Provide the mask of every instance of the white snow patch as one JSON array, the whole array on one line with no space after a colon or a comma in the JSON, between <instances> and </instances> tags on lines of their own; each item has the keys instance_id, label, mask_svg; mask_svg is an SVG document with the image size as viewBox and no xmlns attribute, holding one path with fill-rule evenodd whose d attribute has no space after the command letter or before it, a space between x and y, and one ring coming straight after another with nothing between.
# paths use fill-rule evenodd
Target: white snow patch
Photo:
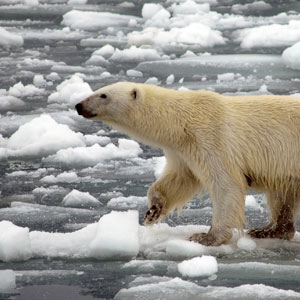
<instances>
[{"instance_id":1,"label":"white snow patch","mask_svg":"<svg viewBox=\"0 0 300 300\"><path fill-rule=\"evenodd\" d=\"M64 172L60 174L59 173L56 177L53 175L48 175L42 178L41 177L41 182L49 183L54 184L52 183L64 182L71 183L76 182L79 180L77 174L74 172Z\"/></svg>"},{"instance_id":2,"label":"white snow patch","mask_svg":"<svg viewBox=\"0 0 300 300\"><path fill-rule=\"evenodd\" d=\"M216 258L212 256L206 256L204 255L200 257L196 257L189 260L186 260L178 264L178 270L183 276L192 277L210 276L218 272L218 266Z\"/></svg>"},{"instance_id":3,"label":"white snow patch","mask_svg":"<svg viewBox=\"0 0 300 300\"><path fill-rule=\"evenodd\" d=\"M91 166L106 160L117 159L123 159L134 158L141 154L142 150L137 142L131 140L123 139L118 139L118 147L111 143L103 147L97 144L90 147L81 147L64 149L60 150L55 154L48 157L44 159L45 162L58 163L66 165L79 166Z\"/></svg>"},{"instance_id":4,"label":"white snow patch","mask_svg":"<svg viewBox=\"0 0 300 300\"><path fill-rule=\"evenodd\" d=\"M125 213L121 212L116 212L114 211L109 214L102 217L99 222L95 239L91 242L90 247L91 250L90 255L99 259L107 259L111 257L133 257L137 255L139 251L139 244L138 233L139 229L138 220L138 211L129 211Z\"/></svg>"},{"instance_id":5,"label":"white snow patch","mask_svg":"<svg viewBox=\"0 0 300 300\"><path fill-rule=\"evenodd\" d=\"M250 237L241 237L237 242L237 247L242 250L251 251L255 250L257 246L255 241L254 240L249 238Z\"/></svg>"},{"instance_id":6,"label":"white snow patch","mask_svg":"<svg viewBox=\"0 0 300 300\"><path fill-rule=\"evenodd\" d=\"M282 54L282 57L287 66L294 69L300 69L300 41L298 42L292 46L284 50Z\"/></svg>"},{"instance_id":7,"label":"white snow patch","mask_svg":"<svg viewBox=\"0 0 300 300\"><path fill-rule=\"evenodd\" d=\"M28 122L20 126L18 130L8 139L6 152L8 156L20 157L21 156L42 156L54 153L60 149L64 148L80 146L84 146L84 138L82 134L73 132L67 125L59 124L51 117L48 115L44 114L39 117L35 118Z\"/></svg>"},{"instance_id":8,"label":"white snow patch","mask_svg":"<svg viewBox=\"0 0 300 300\"><path fill-rule=\"evenodd\" d=\"M14 85L14 86L9 88L8 93L9 95L17 97L27 97L36 95L40 95L45 93L45 91L43 88L39 88L31 84L24 86L22 82L19 82Z\"/></svg>"},{"instance_id":9,"label":"white snow patch","mask_svg":"<svg viewBox=\"0 0 300 300\"><path fill-rule=\"evenodd\" d=\"M131 16L117 14L106 12L98 12L84 11L72 10L63 15L63 19L62 23L67 26L73 29L90 30L96 30L105 28L109 27L122 26L127 26L130 20L134 19L138 21L140 19L135 17Z\"/></svg>"},{"instance_id":10,"label":"white snow patch","mask_svg":"<svg viewBox=\"0 0 300 300\"><path fill-rule=\"evenodd\" d=\"M282 24L275 24L267 25L239 30L234 33L237 41L241 42L240 46L243 48L266 47L270 47L287 46L294 44L300 40L300 21L295 20L291 20L288 24L280 25Z\"/></svg>"},{"instance_id":11,"label":"white snow patch","mask_svg":"<svg viewBox=\"0 0 300 300\"><path fill-rule=\"evenodd\" d=\"M175 79L175 78L174 74L172 74L168 76L166 80L166 84L169 85L173 84Z\"/></svg>"},{"instance_id":12,"label":"white snow patch","mask_svg":"<svg viewBox=\"0 0 300 300\"><path fill-rule=\"evenodd\" d=\"M32 257L32 253L31 248L29 236L29 230L27 227L23 228L15 225L8 221L0 221L0 260L5 262L14 261L22 261L27 260Z\"/></svg>"},{"instance_id":13,"label":"white snow patch","mask_svg":"<svg viewBox=\"0 0 300 300\"><path fill-rule=\"evenodd\" d=\"M57 86L56 89L57 91L51 94L48 98L48 103L57 103L66 105L68 107L74 108L75 104L76 104L92 94L93 92L88 83L84 82L82 78L78 74L74 74L70 79L67 79Z\"/></svg>"},{"instance_id":14,"label":"white snow patch","mask_svg":"<svg viewBox=\"0 0 300 300\"><path fill-rule=\"evenodd\" d=\"M128 49L121 50L117 49L116 49L114 53L110 58L112 61L125 62L139 62L146 61L151 60L149 61L156 60L160 60L161 58L159 54L156 49L140 48L135 47L137 46L132 46Z\"/></svg>"},{"instance_id":15,"label":"white snow patch","mask_svg":"<svg viewBox=\"0 0 300 300\"><path fill-rule=\"evenodd\" d=\"M156 45L162 47L164 47L170 44L196 44L202 47L212 47L216 45L221 45L225 44L225 40L222 36L221 32L216 30L211 29L209 26L198 22L194 22L182 28L174 27L169 30L166 30L162 28L148 27L143 30L139 32L135 31L128 34L128 43L139 46L144 45Z\"/></svg>"},{"instance_id":16,"label":"white snow patch","mask_svg":"<svg viewBox=\"0 0 300 300\"><path fill-rule=\"evenodd\" d=\"M87 192L81 192L77 190L73 189L70 193L65 196L62 202L62 205L68 207L89 207L98 206L102 203L101 202Z\"/></svg>"}]
</instances>

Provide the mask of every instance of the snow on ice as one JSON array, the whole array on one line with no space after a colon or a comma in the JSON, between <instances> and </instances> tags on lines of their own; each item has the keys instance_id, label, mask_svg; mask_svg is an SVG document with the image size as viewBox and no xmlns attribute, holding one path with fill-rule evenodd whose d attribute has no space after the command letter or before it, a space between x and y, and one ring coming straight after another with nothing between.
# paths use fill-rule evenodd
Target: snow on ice
<instances>
[{"instance_id":1,"label":"snow on ice","mask_svg":"<svg viewBox=\"0 0 300 300\"><path fill-rule=\"evenodd\" d=\"M81 192L77 190L73 189L70 193L65 196L62 202L63 207L64 206L71 207L93 207L101 205L101 202L87 192Z\"/></svg>"},{"instance_id":2,"label":"snow on ice","mask_svg":"<svg viewBox=\"0 0 300 300\"><path fill-rule=\"evenodd\" d=\"M202 257L196 257L189 260L186 260L178 264L178 269L179 271L183 276L192 277L210 276L216 273L217 273L218 269L217 261L215 257L211 256L207 256L203 255Z\"/></svg>"}]
</instances>

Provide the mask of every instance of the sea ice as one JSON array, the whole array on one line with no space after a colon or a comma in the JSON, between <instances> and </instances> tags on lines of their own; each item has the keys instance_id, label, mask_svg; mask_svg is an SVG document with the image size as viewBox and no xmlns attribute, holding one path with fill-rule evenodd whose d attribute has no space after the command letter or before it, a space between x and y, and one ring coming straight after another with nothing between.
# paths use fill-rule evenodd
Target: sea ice
<instances>
[{"instance_id":1,"label":"sea ice","mask_svg":"<svg viewBox=\"0 0 300 300\"><path fill-rule=\"evenodd\" d=\"M284 50L282 54L282 57L287 66L294 69L300 69L300 41L298 42L292 46Z\"/></svg>"},{"instance_id":2,"label":"sea ice","mask_svg":"<svg viewBox=\"0 0 300 300\"><path fill-rule=\"evenodd\" d=\"M95 165L100 162L107 160L116 159L128 159L137 157L138 155L142 153L142 150L137 142L131 140L123 139L118 139L119 146L115 146L115 145L111 143L103 147L97 144L90 147L83 147L71 148L59 150L56 154L49 156L42 161L52 163L57 163L69 166L91 166Z\"/></svg>"},{"instance_id":3,"label":"sea ice","mask_svg":"<svg viewBox=\"0 0 300 300\"><path fill-rule=\"evenodd\" d=\"M161 57L157 51L158 50L146 48L137 48L136 46L132 46L128 49L121 50L117 49L116 49L114 53L110 58L110 60L120 62L135 62L159 60L161 59Z\"/></svg>"},{"instance_id":4,"label":"sea ice","mask_svg":"<svg viewBox=\"0 0 300 300\"><path fill-rule=\"evenodd\" d=\"M56 103L63 104L69 107L74 108L75 104L76 104L92 94L93 92L88 83L84 82L82 78L77 74L75 74L69 79L65 80L56 87L57 91L51 94L48 98L48 103Z\"/></svg>"},{"instance_id":5,"label":"sea ice","mask_svg":"<svg viewBox=\"0 0 300 300\"><path fill-rule=\"evenodd\" d=\"M257 246L255 241L254 240L247 237L241 237L237 242L237 247L240 249L248 251L252 251L256 249L256 245Z\"/></svg>"},{"instance_id":6,"label":"sea ice","mask_svg":"<svg viewBox=\"0 0 300 300\"><path fill-rule=\"evenodd\" d=\"M0 45L5 46L17 46L19 47L23 45L24 41L22 37L22 36L12 33L1 27L0 28Z\"/></svg>"},{"instance_id":7,"label":"sea ice","mask_svg":"<svg viewBox=\"0 0 300 300\"><path fill-rule=\"evenodd\" d=\"M17 226L12 223L8 221L0 221L0 260L5 262L14 261L23 261L31 258L32 254L29 236L29 230L26 226L25 228Z\"/></svg>"},{"instance_id":8,"label":"sea ice","mask_svg":"<svg viewBox=\"0 0 300 300\"><path fill-rule=\"evenodd\" d=\"M178 264L178 271L184 276L191 277L195 277L210 276L216 273L217 273L218 269L217 261L215 257L211 256L206 256L204 255L200 257L196 257L189 260L186 260Z\"/></svg>"},{"instance_id":9,"label":"sea ice","mask_svg":"<svg viewBox=\"0 0 300 300\"><path fill-rule=\"evenodd\" d=\"M267 25L251 28L243 29L235 32L236 40L242 43L239 45L243 48L266 47L271 47L288 46L293 44L299 41L300 37L300 21L295 20L291 20L288 24L280 25L282 24L275 24Z\"/></svg>"},{"instance_id":10,"label":"sea ice","mask_svg":"<svg viewBox=\"0 0 300 300\"><path fill-rule=\"evenodd\" d=\"M196 44L202 47L212 47L216 45L221 45L225 44L225 40L222 36L221 32L213 29L206 25L198 22L194 22L182 28L174 27L169 30L166 30L162 28L148 27L143 30L138 32L136 31L130 32L128 35L128 40L129 44L138 45L136 46L147 45L155 45L163 48L164 47L170 44Z\"/></svg>"},{"instance_id":11,"label":"sea ice","mask_svg":"<svg viewBox=\"0 0 300 300\"><path fill-rule=\"evenodd\" d=\"M45 92L46 91L42 88L39 88L31 84L26 85L24 86L22 82L19 82L14 85L14 86L9 88L8 93L10 95L16 97L26 97L44 94Z\"/></svg>"},{"instance_id":12,"label":"sea ice","mask_svg":"<svg viewBox=\"0 0 300 300\"><path fill-rule=\"evenodd\" d=\"M16 287L16 275L14 271L12 270L0 270L0 293L2 292L14 290Z\"/></svg>"},{"instance_id":13,"label":"sea ice","mask_svg":"<svg viewBox=\"0 0 300 300\"><path fill-rule=\"evenodd\" d=\"M129 211L125 213L121 212L116 212L114 211L109 214L102 217L99 222L95 238L90 245L90 255L99 259L108 259L112 257L126 258L127 257L135 257L139 252L139 238L138 231L139 233L138 212L136 211Z\"/></svg>"},{"instance_id":14,"label":"sea ice","mask_svg":"<svg viewBox=\"0 0 300 300\"><path fill-rule=\"evenodd\" d=\"M75 172L64 172L60 174L59 174L56 176L52 175L48 175L42 178L41 177L41 182L49 183L51 184L61 182L65 182L70 183L77 182L80 180Z\"/></svg>"},{"instance_id":15,"label":"sea ice","mask_svg":"<svg viewBox=\"0 0 300 300\"><path fill-rule=\"evenodd\" d=\"M44 114L39 117L35 118L28 122L20 126L18 130L7 140L7 155L15 157L26 156L45 156L54 153L60 149L85 145L83 136L81 133L77 133L71 130L67 125L59 124L51 117L48 115Z\"/></svg>"},{"instance_id":16,"label":"sea ice","mask_svg":"<svg viewBox=\"0 0 300 300\"><path fill-rule=\"evenodd\" d=\"M147 197L141 197L133 196L125 197L121 196L119 197L111 198L107 204L108 207L112 209L136 209L140 207L147 207Z\"/></svg>"},{"instance_id":17,"label":"sea ice","mask_svg":"<svg viewBox=\"0 0 300 300\"><path fill-rule=\"evenodd\" d=\"M73 29L92 30L97 30L113 26L113 27L118 26L122 27L123 26L127 26L131 19L139 20L139 18L131 16L117 14L106 12L96 12L84 11L72 10L63 15L63 19L62 23L67 26Z\"/></svg>"},{"instance_id":18,"label":"sea ice","mask_svg":"<svg viewBox=\"0 0 300 300\"><path fill-rule=\"evenodd\" d=\"M62 202L62 205L68 207L92 207L101 205L101 202L87 192L81 192L77 190L73 189L70 193L65 196Z\"/></svg>"}]
</instances>

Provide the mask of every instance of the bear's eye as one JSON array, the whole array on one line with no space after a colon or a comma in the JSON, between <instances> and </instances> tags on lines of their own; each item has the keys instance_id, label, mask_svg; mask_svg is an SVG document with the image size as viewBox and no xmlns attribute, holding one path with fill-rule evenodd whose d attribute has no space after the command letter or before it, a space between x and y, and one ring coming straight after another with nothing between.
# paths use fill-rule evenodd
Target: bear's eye
<instances>
[{"instance_id":1,"label":"bear's eye","mask_svg":"<svg viewBox=\"0 0 300 300\"><path fill-rule=\"evenodd\" d=\"M107 97L107 95L106 94L102 94L101 93L100 98L106 99Z\"/></svg>"}]
</instances>

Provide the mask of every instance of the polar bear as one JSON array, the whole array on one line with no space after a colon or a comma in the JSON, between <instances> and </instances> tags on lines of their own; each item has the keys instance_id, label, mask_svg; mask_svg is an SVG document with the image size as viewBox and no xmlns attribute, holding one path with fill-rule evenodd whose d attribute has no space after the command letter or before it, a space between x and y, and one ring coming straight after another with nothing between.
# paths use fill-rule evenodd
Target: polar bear
<instances>
[{"instance_id":1,"label":"polar bear","mask_svg":"<svg viewBox=\"0 0 300 300\"><path fill-rule=\"evenodd\" d=\"M247 231L252 236L258 238L271 238L292 239L296 230L296 220L300 205L300 101L291 97L267 95L261 96L225 96L209 91L202 90L194 91L180 91L144 84L125 82L120 82L102 88L83 101L76 105L77 112L88 119L100 120L118 130L146 144L163 149L167 163L162 175L148 190L149 209L145 217L145 224L152 224L160 220L169 212L176 208L180 210L192 196L205 190L209 193L213 207L212 225L208 233L197 233L191 236L190 240L206 245L220 245L231 240L233 227L242 230L245 223L244 209L246 192L250 188L265 192L270 212L270 220L267 226Z\"/></svg>"}]
</instances>

